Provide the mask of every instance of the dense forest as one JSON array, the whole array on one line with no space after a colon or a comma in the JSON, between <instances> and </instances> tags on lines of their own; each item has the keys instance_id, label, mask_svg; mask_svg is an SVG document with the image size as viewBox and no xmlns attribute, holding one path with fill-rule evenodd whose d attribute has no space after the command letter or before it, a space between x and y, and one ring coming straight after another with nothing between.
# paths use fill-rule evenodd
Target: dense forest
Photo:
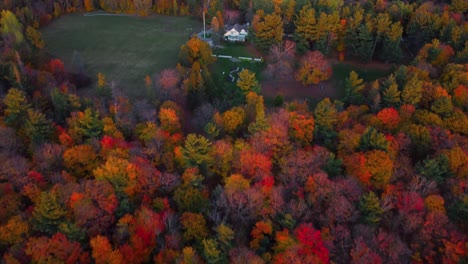
<instances>
[{"instance_id":1,"label":"dense forest","mask_svg":"<svg viewBox=\"0 0 468 264\"><path fill-rule=\"evenodd\" d=\"M0 252L2 263L390 263L467 263L468 183L468 7L467 1L305 0L2 0L0 4ZM113 13L202 17L204 10L215 35L231 22L251 23L249 42L267 58L265 71L275 78L291 76L305 85L321 83L331 77L329 59L396 63L395 71L386 77L368 83L353 71L342 85L346 95L339 100L325 99L315 103L278 97L270 104L265 103L258 76L247 70L242 71L237 82L238 93L227 95L212 77L214 59L210 45L195 36L181 46L179 58L174 58L174 67L147 77L142 98L130 98L120 91L102 74L90 76L46 52L40 29L67 13L84 13L98 10Z\"/></svg>"}]
</instances>

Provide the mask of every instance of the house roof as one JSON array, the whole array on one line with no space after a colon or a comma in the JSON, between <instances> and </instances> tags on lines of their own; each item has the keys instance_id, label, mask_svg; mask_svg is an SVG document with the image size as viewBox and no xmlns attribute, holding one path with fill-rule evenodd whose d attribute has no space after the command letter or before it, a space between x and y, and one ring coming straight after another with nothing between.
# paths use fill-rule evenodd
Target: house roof
<instances>
[{"instance_id":1,"label":"house roof","mask_svg":"<svg viewBox=\"0 0 468 264\"><path fill-rule=\"evenodd\" d=\"M243 29L246 33L248 30L249 25L247 24L241 24L243 25L237 24L233 24L235 25L227 25L226 30L227 31L232 31L230 30L234 29L238 32L241 32Z\"/></svg>"}]
</instances>

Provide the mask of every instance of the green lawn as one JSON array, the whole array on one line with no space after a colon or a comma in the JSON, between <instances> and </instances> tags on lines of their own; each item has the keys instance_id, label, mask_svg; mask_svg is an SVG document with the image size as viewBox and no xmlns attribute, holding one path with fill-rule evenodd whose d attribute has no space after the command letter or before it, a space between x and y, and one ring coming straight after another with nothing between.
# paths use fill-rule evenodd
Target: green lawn
<instances>
[{"instance_id":1,"label":"green lawn","mask_svg":"<svg viewBox=\"0 0 468 264\"><path fill-rule=\"evenodd\" d=\"M213 53L219 55L226 55L236 57L255 57L255 55L250 52L247 48L245 43L225 43L227 42L223 43L223 48L217 48L213 50Z\"/></svg>"},{"instance_id":2,"label":"green lawn","mask_svg":"<svg viewBox=\"0 0 468 264\"><path fill-rule=\"evenodd\" d=\"M369 66L364 67L354 64L343 62L333 64L332 68L333 72L332 78L335 82L335 86L337 90L337 95L336 93L337 98L341 98L345 96L345 92L344 85L347 78L348 78L351 71L355 71L359 76L361 78L366 82L370 82L381 78L389 76L395 70L392 66L387 70L379 68L373 68ZM342 89L337 88L341 87Z\"/></svg>"},{"instance_id":3,"label":"green lawn","mask_svg":"<svg viewBox=\"0 0 468 264\"><path fill-rule=\"evenodd\" d=\"M107 82L115 81L121 90L132 98L145 96L144 92L144 79L146 75L151 75L164 69L175 66L180 46L187 41L191 33L198 31L203 27L201 23L189 17L172 17L162 16L140 17L118 16L93 16L67 15L57 20L42 30L43 37L46 42L46 48L49 53L63 60L66 66L71 67L74 51L79 52L84 60L86 72L95 79L96 74L100 72L105 73Z\"/></svg>"},{"instance_id":4,"label":"green lawn","mask_svg":"<svg viewBox=\"0 0 468 264\"><path fill-rule=\"evenodd\" d=\"M233 60L225 58L217 58L217 60L214 64L210 66L210 71L213 77L214 82L218 88L217 96L223 99L231 105L237 105L243 102L244 96L236 84L238 77L238 73L243 69L248 69L256 74L257 80L261 81L262 77L261 74L266 64L257 62L240 60ZM256 57L247 47L246 44L240 43L223 43L224 47L213 50L214 54L226 55L236 57ZM228 77L230 72L237 69L238 67L240 71L233 72L232 75L236 78L234 82Z\"/></svg>"},{"instance_id":5,"label":"green lawn","mask_svg":"<svg viewBox=\"0 0 468 264\"><path fill-rule=\"evenodd\" d=\"M366 82L374 81L374 80L388 76L389 74L393 72L393 69L387 70L380 69L376 68L364 67L360 67L359 65L344 63L338 63L333 66L333 79L340 81L344 81L348 78L351 71L355 71L359 76L361 78Z\"/></svg>"}]
</instances>

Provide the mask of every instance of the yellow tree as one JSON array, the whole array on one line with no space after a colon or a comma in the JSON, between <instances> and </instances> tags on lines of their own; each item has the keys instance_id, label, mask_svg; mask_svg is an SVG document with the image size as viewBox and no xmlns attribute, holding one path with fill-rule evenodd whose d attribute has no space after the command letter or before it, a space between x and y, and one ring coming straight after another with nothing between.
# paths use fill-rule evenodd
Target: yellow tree
<instances>
[{"instance_id":1,"label":"yellow tree","mask_svg":"<svg viewBox=\"0 0 468 264\"><path fill-rule=\"evenodd\" d=\"M3 39L3 40L10 39L13 43L17 44L21 43L24 39L23 31L23 27L15 15L15 14L8 10L2 10L0 14L1 14L0 23L0 34L2 35Z\"/></svg>"},{"instance_id":2,"label":"yellow tree","mask_svg":"<svg viewBox=\"0 0 468 264\"><path fill-rule=\"evenodd\" d=\"M255 35L254 41L259 48L263 50L267 50L274 44L281 43L283 36L283 23L281 17L277 14L271 14L265 15L263 10L260 10L255 13L252 23L252 27Z\"/></svg>"},{"instance_id":3,"label":"yellow tree","mask_svg":"<svg viewBox=\"0 0 468 264\"><path fill-rule=\"evenodd\" d=\"M227 111L222 114L223 127L226 132L230 134L234 134L239 130L241 125L244 123L245 117L245 112L243 108L241 107L235 107Z\"/></svg>"},{"instance_id":4,"label":"yellow tree","mask_svg":"<svg viewBox=\"0 0 468 264\"><path fill-rule=\"evenodd\" d=\"M302 82L303 85L317 84L322 81L327 80L331 77L332 73L331 65L329 63L326 59L323 54L318 51L311 51L306 54L301 60L299 68L296 73L296 79Z\"/></svg>"},{"instance_id":5,"label":"yellow tree","mask_svg":"<svg viewBox=\"0 0 468 264\"><path fill-rule=\"evenodd\" d=\"M117 193L122 193L124 192L129 195L133 195L137 182L137 176L138 172L135 165L131 163L127 160L111 156L110 156L106 162L101 166L93 171L94 176L98 179L102 179L106 180L111 183Z\"/></svg>"},{"instance_id":6,"label":"yellow tree","mask_svg":"<svg viewBox=\"0 0 468 264\"><path fill-rule=\"evenodd\" d=\"M215 59L212 55L212 51L208 43L200 39L195 35L186 43L187 44L182 45L179 53L179 58L183 66L187 67L191 67L195 62L199 63L201 69L205 70L206 66L207 66L215 61Z\"/></svg>"},{"instance_id":7,"label":"yellow tree","mask_svg":"<svg viewBox=\"0 0 468 264\"><path fill-rule=\"evenodd\" d=\"M255 73L248 70L249 69L243 69L239 74L239 78L237 82L237 86L243 91L244 95L246 95L250 92L252 91L258 94L260 91L260 87L257 80L256 81Z\"/></svg>"},{"instance_id":8,"label":"yellow tree","mask_svg":"<svg viewBox=\"0 0 468 264\"><path fill-rule=\"evenodd\" d=\"M380 40L382 36L383 35L389 30L391 23L391 19L389 14L385 13L379 13L375 19L374 20L376 36L370 57L372 58L376 48L377 44Z\"/></svg>"},{"instance_id":9,"label":"yellow tree","mask_svg":"<svg viewBox=\"0 0 468 264\"><path fill-rule=\"evenodd\" d=\"M340 25L341 20L338 12L334 12L330 14L323 12L317 17L316 10L309 5L305 5L300 11L295 22L296 29L295 34L295 38L298 44L298 48L303 51L312 48L312 44L317 49L324 53L327 52L332 40L336 37L339 30L342 26Z\"/></svg>"},{"instance_id":10,"label":"yellow tree","mask_svg":"<svg viewBox=\"0 0 468 264\"><path fill-rule=\"evenodd\" d=\"M379 150L373 150L365 153L366 159L366 167L368 171L371 175L371 182L374 187L379 190L384 190L389 182L391 177L393 173L393 162L390 157L385 151Z\"/></svg>"},{"instance_id":11,"label":"yellow tree","mask_svg":"<svg viewBox=\"0 0 468 264\"><path fill-rule=\"evenodd\" d=\"M33 45L35 47L38 49L40 49L44 47L44 42L41 36L41 33L34 28L30 26L28 26L26 30L26 36L27 38Z\"/></svg>"}]
</instances>

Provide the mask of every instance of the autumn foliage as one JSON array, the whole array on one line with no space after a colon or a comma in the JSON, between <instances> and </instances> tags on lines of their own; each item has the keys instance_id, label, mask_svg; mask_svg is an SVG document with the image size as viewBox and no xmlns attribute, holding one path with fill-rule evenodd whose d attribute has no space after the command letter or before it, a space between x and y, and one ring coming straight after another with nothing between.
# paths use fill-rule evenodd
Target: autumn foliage
<instances>
[{"instance_id":1,"label":"autumn foliage","mask_svg":"<svg viewBox=\"0 0 468 264\"><path fill-rule=\"evenodd\" d=\"M332 74L332 69L330 65L326 59L323 54L318 51L310 51L301 59L299 68L296 72L296 80L300 81L304 85L317 84L330 78Z\"/></svg>"},{"instance_id":2,"label":"autumn foliage","mask_svg":"<svg viewBox=\"0 0 468 264\"><path fill-rule=\"evenodd\" d=\"M467 1L336 1L260 0L195 1L191 0L50 0L46 1L0 1L0 263L329 263L467 263L468 91ZM69 13L88 12L101 9L109 13L139 15L162 14L168 34L180 34L187 38L173 62L155 56L154 61L174 65L159 72L143 71L139 90L134 97L111 76L96 72L109 69L74 69L66 57L50 58L52 43L45 43L40 33L47 24ZM188 25L173 23L169 16L190 16L212 22L213 50L207 42L195 36ZM246 44L228 45L222 41L224 26L251 20ZM212 56L245 50L263 58L264 63L238 61ZM343 74L338 66L332 80L332 66L343 59L351 69ZM295 86L299 81L311 91L309 99ZM321 82L327 81L327 91L322 91ZM118 53L113 62L120 63Z\"/></svg>"}]
</instances>

